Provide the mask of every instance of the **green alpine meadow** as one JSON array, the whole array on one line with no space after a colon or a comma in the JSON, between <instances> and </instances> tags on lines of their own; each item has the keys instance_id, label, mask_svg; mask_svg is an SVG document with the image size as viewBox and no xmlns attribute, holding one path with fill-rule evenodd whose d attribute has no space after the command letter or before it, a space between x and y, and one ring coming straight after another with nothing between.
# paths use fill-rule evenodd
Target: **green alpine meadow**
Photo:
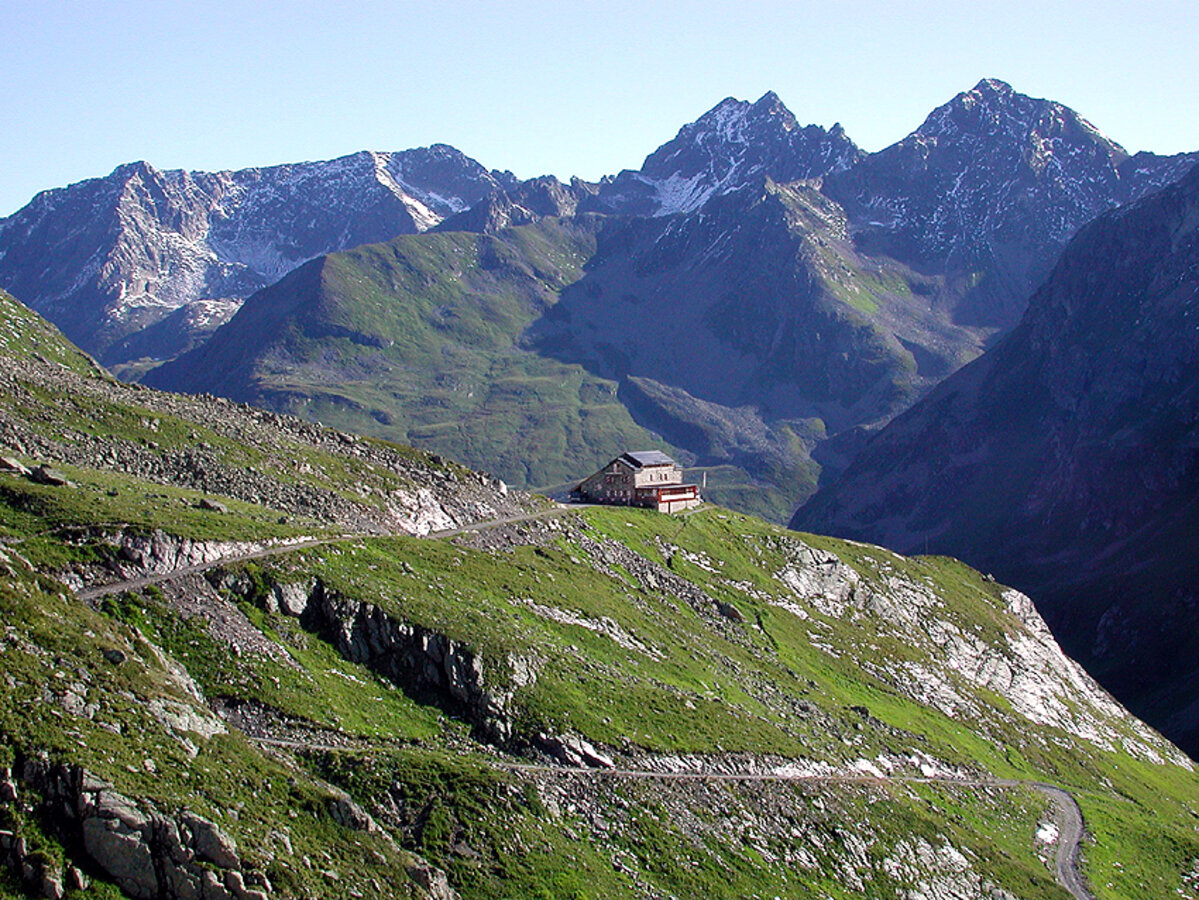
<instances>
[{"instance_id":1,"label":"green alpine meadow","mask_svg":"<svg viewBox=\"0 0 1199 900\"><path fill-rule=\"evenodd\" d=\"M249 300L232 323L196 350L145 374L144 382L174 390L210 392L338 427L414 445L490 471L516 486L558 493L630 446L666 449L707 475L710 497L781 522L814 490L822 468L811 453L832 436L890 415L908 403L928 379L893 331L910 343L936 345L924 364L945 373L978 352L980 330L923 321L915 312L930 294L954 293L944 278L924 277L890 260L867 260L854 253L841 209L806 186L766 182L712 202L698 215L647 220L592 214L554 216L488 233L438 230L326 256L307 264ZM752 221L741 241L721 247L731 222Z\"/></svg>"},{"instance_id":2,"label":"green alpine meadow","mask_svg":"<svg viewBox=\"0 0 1199 900\"><path fill-rule=\"evenodd\" d=\"M632 508L563 506L426 452L205 395L178 396L116 381L11 296L0 296L0 609L0 862L0 897L263 898L1028 898L1196 896L1199 877L1199 778L1190 759L1118 705L1060 650L1027 597L946 556L903 557L879 547L794 532L712 503L676 516ZM519 318L503 296L524 303L573 277L593 235L545 223L506 238L537 244L541 268L523 273L493 237L439 235L439 267L457 263L481 279L508 265L495 305L470 316L450 292L436 295L409 330L458 314L459 351L480 366L501 364L493 339ZM577 377L562 390L591 392L596 415L619 415L600 382L564 365L549 378ZM331 261L297 272L332 289L363 270ZM414 277L401 242L356 251L392 261L391 278ZM383 308L369 333L400 343L404 334ZM443 403L469 396L445 387Z\"/></svg>"}]
</instances>

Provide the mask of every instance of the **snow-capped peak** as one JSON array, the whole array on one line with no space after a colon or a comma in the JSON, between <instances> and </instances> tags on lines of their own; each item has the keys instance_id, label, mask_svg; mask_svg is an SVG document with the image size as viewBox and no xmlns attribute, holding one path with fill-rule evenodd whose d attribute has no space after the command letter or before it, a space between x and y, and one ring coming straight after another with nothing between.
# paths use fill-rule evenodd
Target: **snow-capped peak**
<instances>
[{"instance_id":1,"label":"snow-capped peak","mask_svg":"<svg viewBox=\"0 0 1199 900\"><path fill-rule=\"evenodd\" d=\"M711 197L744 186L764 174L782 182L818 177L847 167L860 157L860 152L839 126L830 131L815 125L802 127L776 94L770 90L753 103L728 97L694 122L682 127L675 138L647 157L640 173L630 173L616 180L614 187L634 192L638 183L650 185L656 196L655 214L664 215L696 209ZM620 199L616 189L607 193Z\"/></svg>"}]
</instances>

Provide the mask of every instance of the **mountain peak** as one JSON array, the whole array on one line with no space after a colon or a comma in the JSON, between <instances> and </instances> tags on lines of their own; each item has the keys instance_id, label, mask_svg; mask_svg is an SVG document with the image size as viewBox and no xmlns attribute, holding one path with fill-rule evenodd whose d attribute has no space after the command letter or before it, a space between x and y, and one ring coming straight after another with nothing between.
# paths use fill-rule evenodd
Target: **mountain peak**
<instances>
[{"instance_id":1,"label":"mountain peak","mask_svg":"<svg viewBox=\"0 0 1199 900\"><path fill-rule=\"evenodd\" d=\"M931 112L920 127L900 143L921 143L949 138L956 142L965 137L990 144L998 143L1020 148L1023 153L1033 146L1038 154L1043 153L1048 142L1062 142L1097 152L1117 163L1128 155L1123 148L1108 138L1074 110L1058 102L1032 97L1017 91L1004 81L985 77L971 90L960 93Z\"/></svg>"},{"instance_id":2,"label":"mountain peak","mask_svg":"<svg viewBox=\"0 0 1199 900\"><path fill-rule=\"evenodd\" d=\"M770 112L784 111L789 112L778 95L773 90L768 91L752 105L752 109L756 111L764 110Z\"/></svg>"},{"instance_id":3,"label":"mountain peak","mask_svg":"<svg viewBox=\"0 0 1199 900\"><path fill-rule=\"evenodd\" d=\"M920 141L952 136L955 140L964 135L991 140L1009 141L1022 145L1058 138L1080 145L1088 144L1100 147L1102 152L1118 161L1128 155L1123 148L1108 138L1074 110L1058 102L1032 97L1015 90L1010 84L996 78L983 78L971 90L960 93L934 110L919 128L905 139Z\"/></svg>"},{"instance_id":4,"label":"mountain peak","mask_svg":"<svg viewBox=\"0 0 1199 900\"><path fill-rule=\"evenodd\" d=\"M693 122L681 128L675 138L648 156L640 172L617 180L604 198L612 208L628 211L631 203L641 204L635 208L647 214L669 214L698 208L710 197L745 185L764 174L782 182L818 177L847 168L860 158L861 152L839 127L830 132L815 124L803 128L775 92L768 91L753 103L728 97Z\"/></svg>"},{"instance_id":5,"label":"mountain peak","mask_svg":"<svg viewBox=\"0 0 1199 900\"><path fill-rule=\"evenodd\" d=\"M144 160L138 160L118 165L108 177L118 181L124 181L136 176L145 177L152 177L158 174L158 170Z\"/></svg>"},{"instance_id":6,"label":"mountain peak","mask_svg":"<svg viewBox=\"0 0 1199 900\"><path fill-rule=\"evenodd\" d=\"M825 191L849 210L892 254L930 264L970 268L994 264L1001 257L1019 262L1004 276L1013 287L991 296L986 288L977 294L977 308L970 312L982 321L1007 328L1015 324L1025 300L1078 227L1115 204L1131 197L1135 184L1125 184L1120 169L1128 154L1073 110L1058 102L1027 96L1000 79L986 78L934 109L917 129L894 145L872 155L848 173L825 180ZM1020 255L996 249L1016 239L1025 248ZM1161 173L1164 167L1150 160L1145 168Z\"/></svg>"},{"instance_id":7,"label":"mountain peak","mask_svg":"<svg viewBox=\"0 0 1199 900\"><path fill-rule=\"evenodd\" d=\"M1003 98L1008 98L1017 93L1009 84L1002 80L994 78L982 78L969 93L984 96L993 96Z\"/></svg>"}]
</instances>

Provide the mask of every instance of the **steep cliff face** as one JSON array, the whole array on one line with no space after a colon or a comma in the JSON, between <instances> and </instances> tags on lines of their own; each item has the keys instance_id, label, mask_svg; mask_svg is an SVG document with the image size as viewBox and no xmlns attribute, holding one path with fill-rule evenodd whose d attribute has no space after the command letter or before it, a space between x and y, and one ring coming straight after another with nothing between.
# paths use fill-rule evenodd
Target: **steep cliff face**
<instances>
[{"instance_id":1,"label":"steep cliff face","mask_svg":"<svg viewBox=\"0 0 1199 900\"><path fill-rule=\"evenodd\" d=\"M0 283L57 323L76 342L110 363L125 362L138 353L160 357L190 338L206 335L228 318L241 300L308 259L331 251L425 230L449 215L457 214L512 178L488 171L453 148L439 145L397 153L363 152L336 160L219 173L161 171L143 162L120 166L109 176L42 193L4 222L0 232ZM203 313L177 323L173 334L121 344L178 310L205 303Z\"/></svg>"},{"instance_id":2,"label":"steep cliff face","mask_svg":"<svg viewBox=\"0 0 1199 900\"><path fill-rule=\"evenodd\" d=\"M1076 238L1033 301L1020 327L1000 347L940 385L929 398L884 430L840 480L798 513L793 525L883 542L900 550L931 548L959 556L1031 591L1072 652L1089 663L1111 688L1191 747L1195 726L1187 636L1193 626L1194 556L1186 549L1195 525L1196 382L1199 371L1199 239L1199 172L1192 172L1181 183L1097 221Z\"/></svg>"}]
</instances>

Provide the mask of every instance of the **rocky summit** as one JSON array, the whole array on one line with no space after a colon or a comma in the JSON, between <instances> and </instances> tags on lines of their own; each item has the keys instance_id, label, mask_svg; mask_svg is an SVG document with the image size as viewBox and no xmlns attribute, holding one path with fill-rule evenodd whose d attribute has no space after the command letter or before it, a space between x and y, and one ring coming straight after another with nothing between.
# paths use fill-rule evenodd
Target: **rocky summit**
<instances>
[{"instance_id":1,"label":"rocky summit","mask_svg":"<svg viewBox=\"0 0 1199 900\"><path fill-rule=\"evenodd\" d=\"M879 547L795 533L713 505L677 517L628 508L564 508L434 456L204 395L181 397L115 381L30 310L0 294L0 679L0 897L269 898L742 897L1132 898L1193 895L1199 856L1199 778L1189 758L1124 710L1063 653L1026 596L945 557L902 557Z\"/></svg>"},{"instance_id":2,"label":"rocky summit","mask_svg":"<svg viewBox=\"0 0 1199 900\"><path fill-rule=\"evenodd\" d=\"M922 125L906 138L826 180L826 193L844 205L855 223L855 237L861 247L899 258L919 268L951 272L972 282L956 315L959 321L1009 328L1016 324L1030 293L1038 286L1073 233L1097 215L1174 182L1199 160L1198 153L1163 156L1143 152L1132 156L1078 114L1059 103L1025 96L998 79L986 79L932 112Z\"/></svg>"},{"instance_id":3,"label":"rocky summit","mask_svg":"<svg viewBox=\"0 0 1199 900\"><path fill-rule=\"evenodd\" d=\"M781 182L814 179L853 167L864 155L838 124L827 130L817 125L802 126L777 95L770 91L754 103L727 98L696 121L683 127L674 139L650 154L638 172L626 171L601 183L591 209L625 214L658 216L698 210L709 198L744 187L767 176Z\"/></svg>"},{"instance_id":4,"label":"rocky summit","mask_svg":"<svg viewBox=\"0 0 1199 900\"><path fill-rule=\"evenodd\" d=\"M1199 371L1199 238L1199 171L1192 171L1180 183L1101 218L1080 232L1033 300L1020 326L999 346L940 385L927 399L883 430L844 474L797 514L794 526L884 543L899 550L949 552L1028 590L1071 651L1116 694L1193 751L1199 746L1193 650L1196 562L1190 547L1195 529L1196 376Z\"/></svg>"}]
</instances>

